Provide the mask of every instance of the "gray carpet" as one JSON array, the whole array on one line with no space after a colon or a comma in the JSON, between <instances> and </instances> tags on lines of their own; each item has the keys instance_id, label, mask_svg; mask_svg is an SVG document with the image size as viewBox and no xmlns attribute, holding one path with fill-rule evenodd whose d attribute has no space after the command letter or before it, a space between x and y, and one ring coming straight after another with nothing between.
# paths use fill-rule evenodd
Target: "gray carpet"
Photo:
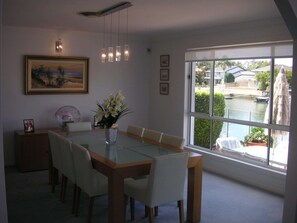
<instances>
[{"instance_id":1,"label":"gray carpet","mask_svg":"<svg viewBox=\"0 0 297 223\"><path fill-rule=\"evenodd\" d=\"M48 171L41 171L22 173L18 172L15 168L10 167L6 169L6 180L7 200L9 223L75 223L86 222L87 208L87 196L82 192L79 212L79 216L75 217L71 214L72 194L73 188L70 182L68 185L66 201L64 204L59 201L60 186L58 185L55 193L50 192L51 188L48 184ZM203 176L202 209L201 223L281 223L283 205L283 198L239 183L234 182L210 173L204 171ZM178 222L178 209L175 202L159 208L159 216L155 218L155 223L173 223ZM107 196L95 198L92 222L107 222ZM135 213L135 222L141 223L149 221L144 217L144 206L136 202ZM127 222L129 222L129 208L127 208Z\"/></svg>"}]
</instances>

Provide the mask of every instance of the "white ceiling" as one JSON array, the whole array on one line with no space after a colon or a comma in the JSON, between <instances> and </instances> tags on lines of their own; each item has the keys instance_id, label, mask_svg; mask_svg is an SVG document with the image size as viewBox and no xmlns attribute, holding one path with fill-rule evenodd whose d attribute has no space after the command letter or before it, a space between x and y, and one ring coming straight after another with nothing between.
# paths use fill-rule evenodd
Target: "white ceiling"
<instances>
[{"instance_id":1,"label":"white ceiling","mask_svg":"<svg viewBox=\"0 0 297 223\"><path fill-rule=\"evenodd\" d=\"M273 0L129 0L134 5L129 8L129 32L138 35L145 35L149 37L172 34L187 31L238 23L280 18L280 14ZM45 28L61 29L100 32L103 30L103 18L88 18L77 14L77 12L84 11L98 11L109 7L121 1L122 0L4 0L3 7L3 24L11 26L23 26ZM113 30L116 30L117 19L118 14L113 14ZM120 18L124 26L126 10L122 10ZM106 26L110 28L110 16L106 18ZM122 25L120 30L126 30Z\"/></svg>"}]
</instances>

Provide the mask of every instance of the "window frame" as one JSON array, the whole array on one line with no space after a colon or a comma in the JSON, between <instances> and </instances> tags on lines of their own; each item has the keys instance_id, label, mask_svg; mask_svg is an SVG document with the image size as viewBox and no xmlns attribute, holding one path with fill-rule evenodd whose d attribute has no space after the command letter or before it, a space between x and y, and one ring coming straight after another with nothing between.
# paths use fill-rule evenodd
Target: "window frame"
<instances>
[{"instance_id":1,"label":"window frame","mask_svg":"<svg viewBox=\"0 0 297 223\"><path fill-rule=\"evenodd\" d=\"M248 60L255 59L271 59L270 78L270 83L274 83L274 76L276 75L274 72L275 64L275 60L280 58L284 58L293 57L293 55L289 55L285 56L280 56L263 57L241 58L228 58L216 59L194 60L190 60L186 58L185 64L186 68L186 72L188 72L188 113L187 117L188 129L187 128L188 134L188 145L190 148L203 150L217 154L212 151L212 131L210 131L210 143L209 148L204 148L200 146L194 144L195 124L194 126L195 118L200 118L209 120L212 124L215 121L220 121L224 123L238 124L243 125L263 128L268 129L268 136L270 136L272 130L287 131L290 135L290 126L274 124L273 125L271 117L272 117L273 103L269 103L269 118L268 123L235 119L224 117L217 116L213 115L213 104L215 85L214 81L215 67L216 62L222 60L240 60L244 59ZM210 98L209 105L209 114L195 112L195 88L196 80L195 82L196 75L195 68L196 62L201 62L206 61L211 63L209 89ZM270 164L270 146L267 146L267 156L266 163L265 167L273 168ZM269 94L270 99L273 98L274 90L273 86ZM271 46L275 47L275 43L271 43ZM247 163L253 163L252 161ZM256 165L260 165L258 162ZM283 170L277 168L277 170ZM285 43L288 44L287 40ZM203 48L204 50L208 48ZM268 140L268 145L270 144ZM251 45L252 47L255 45ZM239 48L242 46L238 46ZM241 161L243 160L237 159Z\"/></svg>"}]
</instances>

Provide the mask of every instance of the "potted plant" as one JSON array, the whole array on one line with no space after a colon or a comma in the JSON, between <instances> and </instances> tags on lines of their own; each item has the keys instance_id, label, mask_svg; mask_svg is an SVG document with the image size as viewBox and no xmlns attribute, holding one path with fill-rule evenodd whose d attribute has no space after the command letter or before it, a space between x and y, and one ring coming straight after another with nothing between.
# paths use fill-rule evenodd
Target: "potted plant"
<instances>
[{"instance_id":1,"label":"potted plant","mask_svg":"<svg viewBox=\"0 0 297 223\"><path fill-rule=\"evenodd\" d=\"M257 127L253 127L250 133L244 137L244 144L247 146L267 146L268 138L268 134L267 136L264 132L264 128ZM270 142L272 145L272 138L270 138Z\"/></svg>"}]
</instances>

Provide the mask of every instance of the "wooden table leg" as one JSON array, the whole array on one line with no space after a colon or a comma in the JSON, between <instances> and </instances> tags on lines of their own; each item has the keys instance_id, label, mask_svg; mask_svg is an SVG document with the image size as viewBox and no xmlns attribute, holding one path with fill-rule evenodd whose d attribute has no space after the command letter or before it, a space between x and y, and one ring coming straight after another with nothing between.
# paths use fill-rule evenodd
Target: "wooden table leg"
<instances>
[{"instance_id":1,"label":"wooden table leg","mask_svg":"<svg viewBox=\"0 0 297 223\"><path fill-rule=\"evenodd\" d=\"M194 167L192 167L188 169L188 184L187 205L187 222L193 223L197 223L200 222L201 216L201 201L202 181L202 157L197 157L197 161Z\"/></svg>"},{"instance_id":2,"label":"wooden table leg","mask_svg":"<svg viewBox=\"0 0 297 223\"><path fill-rule=\"evenodd\" d=\"M125 209L124 188L124 178L120 175L115 172L114 170L113 174L108 177L108 184L109 182L108 191L108 202L109 222L112 223L124 223L125 221Z\"/></svg>"}]
</instances>

